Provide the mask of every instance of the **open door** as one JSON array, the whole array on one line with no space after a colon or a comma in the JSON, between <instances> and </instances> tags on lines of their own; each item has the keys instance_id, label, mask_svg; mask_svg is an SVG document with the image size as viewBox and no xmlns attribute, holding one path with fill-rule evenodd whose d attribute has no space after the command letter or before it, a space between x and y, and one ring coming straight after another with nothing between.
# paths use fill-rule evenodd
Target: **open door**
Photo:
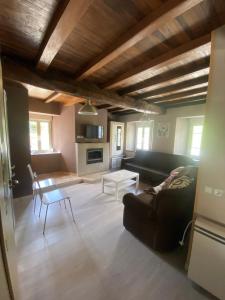
<instances>
[{"instance_id":1,"label":"open door","mask_svg":"<svg viewBox=\"0 0 225 300\"><path fill-rule=\"evenodd\" d=\"M9 150L8 133L7 118L6 105L6 98L4 94L2 78L2 74L1 61L0 62L0 268L4 269L0 272L4 271L0 277L0 290L3 288L5 292L3 299L16 299L17 291L17 271L15 251L14 226L14 216L12 198L12 178L10 160ZM6 295L8 290L8 296ZM1 296L1 290L0 293Z\"/></svg>"}]
</instances>

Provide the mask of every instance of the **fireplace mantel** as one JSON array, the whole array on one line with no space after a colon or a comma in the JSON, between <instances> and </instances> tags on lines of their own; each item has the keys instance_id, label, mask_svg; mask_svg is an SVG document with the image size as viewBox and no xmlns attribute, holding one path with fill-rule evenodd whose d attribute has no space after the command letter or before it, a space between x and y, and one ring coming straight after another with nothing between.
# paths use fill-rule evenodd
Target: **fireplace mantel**
<instances>
[{"instance_id":1,"label":"fireplace mantel","mask_svg":"<svg viewBox=\"0 0 225 300\"><path fill-rule=\"evenodd\" d=\"M105 171L109 170L109 143L75 143L76 155L76 171L78 175L79 176L94 173ZM89 164L87 162L87 150L91 148L92 149L103 149L103 157L102 162L93 163Z\"/></svg>"}]
</instances>

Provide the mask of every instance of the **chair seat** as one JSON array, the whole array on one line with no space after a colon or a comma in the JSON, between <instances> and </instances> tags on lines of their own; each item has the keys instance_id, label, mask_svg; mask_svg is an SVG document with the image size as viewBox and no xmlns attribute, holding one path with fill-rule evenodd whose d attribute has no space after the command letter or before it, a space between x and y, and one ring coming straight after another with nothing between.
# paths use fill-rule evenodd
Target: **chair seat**
<instances>
[{"instance_id":1,"label":"chair seat","mask_svg":"<svg viewBox=\"0 0 225 300\"><path fill-rule=\"evenodd\" d=\"M48 204L55 203L53 202L58 202L65 199L69 198L69 197L65 192L65 191L57 189L47 192L43 193L43 203L47 205Z\"/></svg>"}]
</instances>

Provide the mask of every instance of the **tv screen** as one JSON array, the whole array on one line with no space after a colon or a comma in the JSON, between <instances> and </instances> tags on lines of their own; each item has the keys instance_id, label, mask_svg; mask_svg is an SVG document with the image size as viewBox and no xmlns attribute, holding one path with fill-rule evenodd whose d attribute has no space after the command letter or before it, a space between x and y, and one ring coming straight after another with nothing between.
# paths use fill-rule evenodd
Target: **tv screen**
<instances>
[{"instance_id":1,"label":"tv screen","mask_svg":"<svg viewBox=\"0 0 225 300\"><path fill-rule=\"evenodd\" d=\"M86 125L86 129L85 136L87 138L98 139L102 139L103 137L103 126L93 125Z\"/></svg>"}]
</instances>

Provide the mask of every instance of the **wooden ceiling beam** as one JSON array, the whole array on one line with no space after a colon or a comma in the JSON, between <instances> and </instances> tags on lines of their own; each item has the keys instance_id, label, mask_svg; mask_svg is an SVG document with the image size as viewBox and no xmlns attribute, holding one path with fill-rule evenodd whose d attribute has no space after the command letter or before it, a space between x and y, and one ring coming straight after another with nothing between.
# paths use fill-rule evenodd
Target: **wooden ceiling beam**
<instances>
[{"instance_id":1,"label":"wooden ceiling beam","mask_svg":"<svg viewBox=\"0 0 225 300\"><path fill-rule=\"evenodd\" d=\"M115 88L122 84L129 84L130 79L135 79L139 76L144 75L145 72L150 70L154 72L164 67L183 59L188 55L190 56L192 52L200 51L202 47L209 46L211 40L211 36L212 35L208 34L201 37L187 42L169 51L164 54L142 64L118 76L102 85L102 88L110 89Z\"/></svg>"},{"instance_id":2,"label":"wooden ceiling beam","mask_svg":"<svg viewBox=\"0 0 225 300\"><path fill-rule=\"evenodd\" d=\"M190 87L195 87L193 86L204 84L208 84L208 80L209 76L208 75L204 75L197 78L195 78L185 81L180 82L176 84L167 86L162 88L155 89L148 92L147 92L134 96L135 99L148 99L151 97L164 94L169 93L176 91L176 92L180 90L186 89Z\"/></svg>"},{"instance_id":3,"label":"wooden ceiling beam","mask_svg":"<svg viewBox=\"0 0 225 300\"><path fill-rule=\"evenodd\" d=\"M206 103L206 98L204 97L196 97L198 98L194 98L187 100L179 100L169 103L162 105L161 106L166 109L175 108L180 107L197 105Z\"/></svg>"},{"instance_id":4,"label":"wooden ceiling beam","mask_svg":"<svg viewBox=\"0 0 225 300\"><path fill-rule=\"evenodd\" d=\"M157 9L143 19L136 25L129 30L117 40L113 42L111 46L86 66L82 69L75 75L75 79L80 80L84 79L92 74L109 63L128 49L136 44L140 41L146 36L151 34L156 31L159 27L181 15L193 7L197 5L204 0L168 0Z\"/></svg>"},{"instance_id":5,"label":"wooden ceiling beam","mask_svg":"<svg viewBox=\"0 0 225 300\"><path fill-rule=\"evenodd\" d=\"M101 105L97 105L96 108L99 109L104 109L112 107L110 104L99 104Z\"/></svg>"},{"instance_id":6,"label":"wooden ceiling beam","mask_svg":"<svg viewBox=\"0 0 225 300\"><path fill-rule=\"evenodd\" d=\"M174 105L178 103L178 104L183 103L193 102L196 101L205 100L207 95L206 93L202 93L201 95L197 95L197 96L192 95L187 97L179 98L169 100L159 103L160 107L166 107L168 105L173 105L174 103Z\"/></svg>"},{"instance_id":7,"label":"wooden ceiling beam","mask_svg":"<svg viewBox=\"0 0 225 300\"><path fill-rule=\"evenodd\" d=\"M121 107L113 107L115 108L108 109L108 112L123 111L125 109Z\"/></svg>"},{"instance_id":8,"label":"wooden ceiling beam","mask_svg":"<svg viewBox=\"0 0 225 300\"><path fill-rule=\"evenodd\" d=\"M73 96L80 97L86 99L96 100L100 102L112 105L124 107L131 109L134 109L141 112L145 112L155 114L160 114L165 111L159 107L155 105L149 104L145 101L141 100L135 100L134 98L126 96L120 96L114 92L102 90L93 84L87 83L74 83L74 80L69 77L61 72L52 71L47 73L38 73L30 64L14 59L5 57L2 59L3 71L3 78L13 81L30 84L34 86L52 90L59 93L66 94Z\"/></svg>"},{"instance_id":9,"label":"wooden ceiling beam","mask_svg":"<svg viewBox=\"0 0 225 300\"><path fill-rule=\"evenodd\" d=\"M45 103L49 103L53 101L59 97L60 95L61 97L61 94L57 92L53 92L52 94L45 99Z\"/></svg>"},{"instance_id":10,"label":"wooden ceiling beam","mask_svg":"<svg viewBox=\"0 0 225 300\"><path fill-rule=\"evenodd\" d=\"M130 94L130 93L150 87L161 84L171 83L171 81L190 75L196 73L196 72L205 71L209 69L209 62L210 58L206 56L206 58L195 61L187 65L183 67L178 67L168 71L166 73L160 74L133 85L131 85L122 89L118 91L120 95Z\"/></svg>"},{"instance_id":11,"label":"wooden ceiling beam","mask_svg":"<svg viewBox=\"0 0 225 300\"><path fill-rule=\"evenodd\" d=\"M40 50L39 57L37 64L37 68L43 71L47 70L47 69L51 63L70 34L79 22L86 12L91 4L92 4L93 0L69 0L66 6L62 12L60 8L60 15L57 11L56 14L53 18L51 26L51 30L47 32Z\"/></svg>"},{"instance_id":12,"label":"wooden ceiling beam","mask_svg":"<svg viewBox=\"0 0 225 300\"><path fill-rule=\"evenodd\" d=\"M182 92L174 93L175 94L160 97L152 98L148 100L147 99L148 103L159 103L169 101L176 99L179 99L184 98L190 96L195 96L199 94L207 93L207 91L208 87L200 87L202 88L197 88Z\"/></svg>"},{"instance_id":13,"label":"wooden ceiling beam","mask_svg":"<svg viewBox=\"0 0 225 300\"><path fill-rule=\"evenodd\" d=\"M121 115L134 114L139 112L133 110L127 109L126 110L120 111L112 112L112 114L117 115Z\"/></svg>"}]
</instances>

